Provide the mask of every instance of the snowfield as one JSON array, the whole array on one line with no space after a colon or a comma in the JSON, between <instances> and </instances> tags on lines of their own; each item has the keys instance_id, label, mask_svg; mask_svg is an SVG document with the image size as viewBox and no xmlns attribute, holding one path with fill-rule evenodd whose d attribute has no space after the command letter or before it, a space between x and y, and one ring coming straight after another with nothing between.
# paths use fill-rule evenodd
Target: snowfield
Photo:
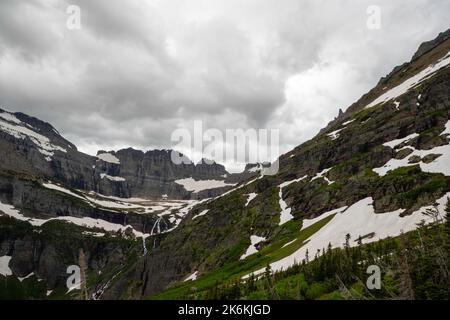
<instances>
[{"instance_id":1,"label":"snowfield","mask_svg":"<svg viewBox=\"0 0 450 320\"><path fill-rule=\"evenodd\" d=\"M327 168L329 169L324 169L323 171L319 173L314 177L311 180L311 182L316 180L319 179L323 178L328 184L329 185L334 183L334 181L330 181L325 175L330 171L333 169L331 168Z\"/></svg>"},{"instance_id":2,"label":"snowfield","mask_svg":"<svg viewBox=\"0 0 450 320\"><path fill-rule=\"evenodd\" d=\"M116 164L120 165L120 160L115 156L109 153L103 153L98 155L97 154L97 158L105 162Z\"/></svg>"},{"instance_id":3,"label":"snowfield","mask_svg":"<svg viewBox=\"0 0 450 320\"><path fill-rule=\"evenodd\" d=\"M11 269L9 267L10 260L13 258L10 256L1 256L0 259L0 275L5 276L10 276L13 274Z\"/></svg>"},{"instance_id":4,"label":"snowfield","mask_svg":"<svg viewBox=\"0 0 450 320\"><path fill-rule=\"evenodd\" d=\"M385 146L394 149L398 146L402 144L410 141L418 137L420 135L416 133L414 133L404 138L398 139L393 140L389 142L382 144Z\"/></svg>"},{"instance_id":5,"label":"snowfield","mask_svg":"<svg viewBox=\"0 0 450 320\"><path fill-rule=\"evenodd\" d=\"M84 195L83 191L79 190L79 191L83 196L75 193L67 189L49 182L42 185L46 188L67 194L85 201L86 202L91 204L92 206L97 205L105 208L116 209L133 209L144 208L140 206L122 202L118 199L113 201L109 200L105 197L92 193L94 195L98 197L104 198L106 199L102 200Z\"/></svg>"},{"instance_id":6,"label":"snowfield","mask_svg":"<svg viewBox=\"0 0 450 320\"><path fill-rule=\"evenodd\" d=\"M188 178L184 179L176 180L175 183L180 185L184 187L187 191L195 193L205 190L220 188L223 187L234 186L237 184L228 184L223 181L219 180L195 180L192 178Z\"/></svg>"},{"instance_id":7,"label":"snowfield","mask_svg":"<svg viewBox=\"0 0 450 320\"><path fill-rule=\"evenodd\" d=\"M122 182L126 181L126 179L122 177L118 177L112 176L102 173L103 174L100 174L101 179L105 179L105 178L111 181L116 182Z\"/></svg>"},{"instance_id":8,"label":"snowfield","mask_svg":"<svg viewBox=\"0 0 450 320\"><path fill-rule=\"evenodd\" d=\"M198 218L206 215L209 211L210 210L205 210L203 211L199 214L192 218L194 219L191 220L194 220Z\"/></svg>"},{"instance_id":9,"label":"snowfield","mask_svg":"<svg viewBox=\"0 0 450 320\"><path fill-rule=\"evenodd\" d=\"M44 183L43 185L45 188L53 190L67 194L71 196L76 197L83 200L87 200L85 198L79 195L74 193L69 190L55 184L48 182L49 183Z\"/></svg>"},{"instance_id":10,"label":"snowfield","mask_svg":"<svg viewBox=\"0 0 450 320\"><path fill-rule=\"evenodd\" d=\"M423 172L434 173L441 173L447 176L450 176L450 144L441 146L428 150L417 150L410 146L405 147L415 151L403 159L396 159L394 158L390 160L382 167L373 169L374 172L381 176L385 176L390 171L403 167L413 166L419 164ZM409 158L416 156L422 158L428 155L433 155L431 154L440 155L439 157L430 163L426 163L422 161L418 163L409 163ZM403 139L399 139L383 144L394 149L397 146L418 136L416 133ZM450 134L450 121L446 123L446 128L442 134L442 135L446 135Z\"/></svg>"},{"instance_id":11,"label":"snowfield","mask_svg":"<svg viewBox=\"0 0 450 320\"><path fill-rule=\"evenodd\" d=\"M357 246L357 241L359 237L367 237L362 239L362 243L370 243L390 237L398 236L402 233L411 231L416 229L418 224L422 222L429 223L433 222L433 218L424 214L426 210L432 208L431 206L424 207L405 217L399 217L405 210L399 210L381 214L376 214L373 207L373 198L367 198L358 202L346 209L342 208L326 213L321 216L306 223L303 228L307 227L327 216L336 214L331 221L307 240L304 246L291 255L271 264L272 271L276 271L285 270L296 263L300 263L305 259L307 250L310 261L313 260L317 252L327 248L330 243L333 248L344 247L346 234L351 234L350 246ZM443 216L445 206L450 193L437 200L439 213ZM258 275L264 273L265 268L257 271L253 274Z\"/></svg>"},{"instance_id":12,"label":"snowfield","mask_svg":"<svg viewBox=\"0 0 450 320\"><path fill-rule=\"evenodd\" d=\"M248 197L245 206L246 207L259 195L255 193L250 193L252 194L248 194L247 197Z\"/></svg>"},{"instance_id":13,"label":"snowfield","mask_svg":"<svg viewBox=\"0 0 450 320\"><path fill-rule=\"evenodd\" d=\"M346 122L343 123L343 126L346 126L354 122L356 119L351 119L353 120L350 120Z\"/></svg>"},{"instance_id":14,"label":"snowfield","mask_svg":"<svg viewBox=\"0 0 450 320\"><path fill-rule=\"evenodd\" d=\"M341 129L337 130L326 135L331 138L332 141L337 140L340 136L340 132L344 129Z\"/></svg>"},{"instance_id":15,"label":"snowfield","mask_svg":"<svg viewBox=\"0 0 450 320\"><path fill-rule=\"evenodd\" d=\"M251 244L248 248L245 254L243 254L240 258L240 260L243 260L249 256L258 252L257 248L256 250L256 245L267 240L265 239L267 238L255 236L254 235L250 237L251 243Z\"/></svg>"},{"instance_id":16,"label":"snowfield","mask_svg":"<svg viewBox=\"0 0 450 320\"><path fill-rule=\"evenodd\" d=\"M0 118L9 122L15 123L16 124L20 124L22 123L17 117L10 113L5 111L4 112L0 111Z\"/></svg>"},{"instance_id":17,"label":"snowfield","mask_svg":"<svg viewBox=\"0 0 450 320\"><path fill-rule=\"evenodd\" d=\"M98 219L94 219L89 217L77 218L79 217L64 216L56 218L46 219L48 220L43 219L29 218L21 214L19 210L10 205L7 205L0 202L0 211L4 212L8 216L12 217L18 220L27 222L34 226L41 226L46 223L53 220L64 221L80 226L88 228L97 228L102 229L108 232L116 232L121 231L123 232L131 227L133 234L137 237L142 237L147 235L141 232L137 231L132 227L128 225L126 226L120 224L116 224L108 222L104 220Z\"/></svg>"},{"instance_id":18,"label":"snowfield","mask_svg":"<svg viewBox=\"0 0 450 320\"><path fill-rule=\"evenodd\" d=\"M334 215L338 213L343 213L346 209L347 211L348 207L341 207L343 208L336 209L325 213L315 218L311 219L307 219L303 220L302 225L302 229L300 230L303 230L326 218L330 216Z\"/></svg>"},{"instance_id":19,"label":"snowfield","mask_svg":"<svg viewBox=\"0 0 450 320\"><path fill-rule=\"evenodd\" d=\"M188 276L184 281L184 282L193 281L197 280L198 276L198 271L195 271L192 275Z\"/></svg>"},{"instance_id":20,"label":"snowfield","mask_svg":"<svg viewBox=\"0 0 450 320\"><path fill-rule=\"evenodd\" d=\"M164 217L168 216L168 220L172 223L175 223L176 227L169 230L173 231L177 227L181 221L194 206L209 200L208 198L201 201L193 200L166 200L158 201L139 198L121 198L110 196L106 196L93 192L87 192L80 190L76 190L81 194L77 194L69 190L55 184L49 182L42 185L45 186L44 187L76 197L85 201L93 207L100 207L106 209L117 211L124 211L133 212L139 214L155 214L159 217Z\"/></svg>"},{"instance_id":21,"label":"snowfield","mask_svg":"<svg viewBox=\"0 0 450 320\"><path fill-rule=\"evenodd\" d=\"M279 203L281 210L280 216L280 220L279 224L280 226L285 224L286 222L290 221L294 218L292 214L291 213L291 207L290 209L285 201L284 202L283 195L283 189L292 184L295 183L299 182L307 178L307 176L302 177L302 178L283 183L283 184L279 185Z\"/></svg>"},{"instance_id":22,"label":"snowfield","mask_svg":"<svg viewBox=\"0 0 450 320\"><path fill-rule=\"evenodd\" d=\"M47 161L51 161L53 156L56 151L67 153L67 150L59 146L52 144L49 138L38 133L25 126L26 124L22 122L13 115L9 113L5 112L0 112L0 130L18 139L26 140L27 138L35 144L39 152L44 155Z\"/></svg>"},{"instance_id":23,"label":"snowfield","mask_svg":"<svg viewBox=\"0 0 450 320\"><path fill-rule=\"evenodd\" d=\"M379 97L367 106L365 107L366 109L371 108L379 104L384 103L397 98L408 92L410 90L429 78L441 69L448 66L450 63L450 51L444 58L440 60L435 64L428 67L414 76L405 81L401 84L388 91Z\"/></svg>"}]
</instances>

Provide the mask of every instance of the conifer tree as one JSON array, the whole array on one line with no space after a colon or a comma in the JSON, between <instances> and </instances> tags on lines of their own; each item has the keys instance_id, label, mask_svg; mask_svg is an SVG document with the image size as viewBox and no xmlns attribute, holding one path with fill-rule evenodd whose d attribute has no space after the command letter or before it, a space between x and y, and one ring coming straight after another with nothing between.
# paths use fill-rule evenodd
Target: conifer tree
<instances>
[{"instance_id":1,"label":"conifer tree","mask_svg":"<svg viewBox=\"0 0 450 320\"><path fill-rule=\"evenodd\" d=\"M447 237L450 237L450 198L448 198L445 210L445 220L446 218L445 224L445 228Z\"/></svg>"},{"instance_id":2,"label":"conifer tree","mask_svg":"<svg viewBox=\"0 0 450 320\"><path fill-rule=\"evenodd\" d=\"M351 235L349 234L347 234L345 238L345 245L344 245L346 249L350 248L350 243Z\"/></svg>"}]
</instances>

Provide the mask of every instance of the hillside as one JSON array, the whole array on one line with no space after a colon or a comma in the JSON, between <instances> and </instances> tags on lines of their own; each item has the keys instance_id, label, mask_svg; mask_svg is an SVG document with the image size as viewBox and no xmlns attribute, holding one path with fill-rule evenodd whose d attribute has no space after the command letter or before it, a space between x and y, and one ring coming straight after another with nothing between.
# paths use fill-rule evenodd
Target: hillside
<instances>
[{"instance_id":1,"label":"hillside","mask_svg":"<svg viewBox=\"0 0 450 320\"><path fill-rule=\"evenodd\" d=\"M193 165L181 168L171 164L166 151L141 152L130 149L113 152L99 152L97 158L80 153L49 125L24 115L0 111L0 212L9 217L0 217L0 254L3 273L15 288L20 288L20 278L29 276L30 286L41 299L45 288L34 288L42 278L49 297L64 297L65 265L78 263L80 248L88 258L88 289L90 297L105 299L189 298L210 297L212 288L265 274L268 267L273 272L290 272L304 261L313 263L327 248L331 250L366 248L372 244L416 230L419 224L433 224L437 218L428 213L433 209L443 218L450 191L450 42L447 31L431 42L422 45L410 62L398 67L312 139L279 158L280 171L273 177L258 173L232 181L223 176L228 174L222 166L205 167ZM202 190L187 187L190 181L222 181L228 187ZM77 291L69 297L79 298Z\"/></svg>"},{"instance_id":2,"label":"hillside","mask_svg":"<svg viewBox=\"0 0 450 320\"><path fill-rule=\"evenodd\" d=\"M181 285L185 288L208 289L216 283L263 272L268 263L273 271L283 270L305 259L306 250L314 253L327 247L330 242L333 247L343 247L347 233L353 240L360 238L363 244L398 235L415 229L420 221L431 222L431 218L423 213L437 202L441 213L450 193L449 166L450 100L449 39L443 39L438 45L391 74L315 137L280 158L280 172L275 176L263 176L217 199L213 199L194 208L176 231L164 237L159 246L146 258L125 274L108 293L112 297L123 290L128 279L144 279L128 287L129 297L138 298L148 297L182 280L196 278L195 282ZM260 251L240 261L245 252L257 251L256 245ZM207 214L198 219L192 219L203 210L208 210Z\"/></svg>"}]
</instances>

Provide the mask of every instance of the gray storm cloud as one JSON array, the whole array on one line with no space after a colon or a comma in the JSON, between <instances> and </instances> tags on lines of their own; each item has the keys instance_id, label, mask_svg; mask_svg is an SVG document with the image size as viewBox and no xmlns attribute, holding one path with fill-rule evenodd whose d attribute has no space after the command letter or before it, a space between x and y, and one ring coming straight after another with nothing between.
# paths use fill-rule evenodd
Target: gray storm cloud
<instances>
[{"instance_id":1,"label":"gray storm cloud","mask_svg":"<svg viewBox=\"0 0 450 320\"><path fill-rule=\"evenodd\" d=\"M189 127L194 120L204 120L207 126L224 130L228 128L281 128L281 150L286 151L311 137L336 114L339 108L345 108L370 88L396 65L408 60L421 41L429 40L448 27L450 4L447 0L374 1L232 0L175 0L153 1L59 0L22 1L4 0L0 2L0 105L12 110L25 112L52 123L65 135L85 151L133 146L139 148L169 148L171 132L180 127ZM81 8L82 30L66 29L67 7L73 4ZM381 30L367 30L367 7L374 4L381 8L382 21Z\"/></svg>"}]
</instances>

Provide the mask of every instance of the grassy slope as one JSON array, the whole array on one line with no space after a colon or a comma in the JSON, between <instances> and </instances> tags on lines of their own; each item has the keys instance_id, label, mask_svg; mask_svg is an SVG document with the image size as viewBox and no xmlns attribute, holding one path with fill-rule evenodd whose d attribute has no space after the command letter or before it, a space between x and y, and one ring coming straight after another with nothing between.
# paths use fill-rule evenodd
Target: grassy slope
<instances>
[{"instance_id":1,"label":"grassy slope","mask_svg":"<svg viewBox=\"0 0 450 320\"><path fill-rule=\"evenodd\" d=\"M334 216L330 216L305 229L300 231L300 223L296 221L291 221L283 227L293 232L284 236L275 237L271 244L260 251L244 260L230 263L216 270L210 272L204 275L197 280L184 283L177 284L165 291L149 298L152 299L181 299L194 289L199 292L207 290L217 284L236 279L240 279L241 277L265 267L270 263L277 261L292 254L301 248L305 244L307 239L309 238L332 220ZM282 246L294 240L294 242L285 247Z\"/></svg>"}]
</instances>

